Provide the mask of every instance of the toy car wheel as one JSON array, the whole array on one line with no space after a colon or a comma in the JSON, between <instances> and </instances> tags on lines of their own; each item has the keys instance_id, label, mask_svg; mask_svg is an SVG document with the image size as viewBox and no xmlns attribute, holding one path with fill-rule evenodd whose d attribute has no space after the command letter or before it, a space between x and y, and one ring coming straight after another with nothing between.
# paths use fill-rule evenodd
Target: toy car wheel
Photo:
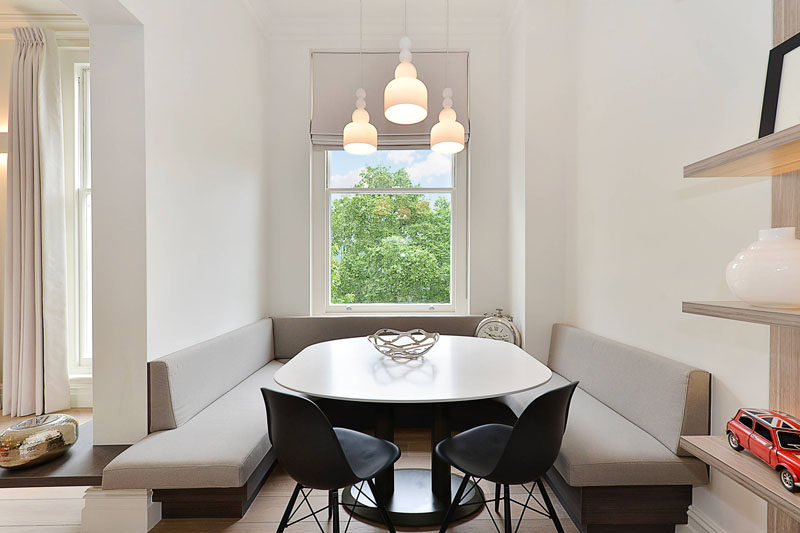
<instances>
[{"instance_id":1,"label":"toy car wheel","mask_svg":"<svg viewBox=\"0 0 800 533\"><path fill-rule=\"evenodd\" d=\"M728 442L731 447L732 448L737 451L742 451L744 448L740 445L738 440L734 433L729 431L727 435L728 439Z\"/></svg>"},{"instance_id":2,"label":"toy car wheel","mask_svg":"<svg viewBox=\"0 0 800 533\"><path fill-rule=\"evenodd\" d=\"M779 472L780 480L782 485L788 490L792 492L795 492L799 490L796 484L793 476L789 470L785 468L781 468Z\"/></svg>"}]
</instances>

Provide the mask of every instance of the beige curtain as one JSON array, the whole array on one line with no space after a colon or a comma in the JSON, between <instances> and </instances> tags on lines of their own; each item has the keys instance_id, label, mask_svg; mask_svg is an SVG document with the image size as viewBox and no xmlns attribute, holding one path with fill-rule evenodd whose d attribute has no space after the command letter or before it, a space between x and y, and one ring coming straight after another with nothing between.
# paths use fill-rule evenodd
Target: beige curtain
<instances>
[{"instance_id":1,"label":"beige curtain","mask_svg":"<svg viewBox=\"0 0 800 533\"><path fill-rule=\"evenodd\" d=\"M3 415L20 416L69 409L69 395L66 348L66 264L63 159L63 132L57 50L53 33L36 28L14 28L16 46L12 65L9 110L9 144L7 186L7 233L6 237L3 366Z\"/></svg>"}]
</instances>

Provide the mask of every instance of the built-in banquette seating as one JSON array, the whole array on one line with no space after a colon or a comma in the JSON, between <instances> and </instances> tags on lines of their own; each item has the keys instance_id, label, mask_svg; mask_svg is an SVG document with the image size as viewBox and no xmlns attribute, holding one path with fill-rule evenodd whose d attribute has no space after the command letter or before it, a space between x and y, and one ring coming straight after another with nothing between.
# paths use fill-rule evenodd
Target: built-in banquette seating
<instances>
[{"instance_id":1,"label":"built-in banquette seating","mask_svg":"<svg viewBox=\"0 0 800 533\"><path fill-rule=\"evenodd\" d=\"M685 523L692 486L707 483L707 467L678 448L679 435L707 434L709 421L710 375L686 365L564 325L555 325L548 362L555 374L550 383L531 391L488 402L489 410L453 405L475 425L495 420L510 423L536 395L568 381L581 381L573 399L561 453L546 479L584 533L673 532L674 524ZM153 499L162 503L162 517L239 517L244 514L276 462L267 434L261 387L278 387L272 376L283 363L309 345L333 339L368 335L385 326L405 331L416 327L451 335L472 335L482 316L372 317L294 317L267 319L149 362L149 398L150 434L117 457L104 470L103 489L153 489ZM356 406L348 407L359 418L370 418Z\"/></svg>"},{"instance_id":2,"label":"built-in banquette seating","mask_svg":"<svg viewBox=\"0 0 800 533\"><path fill-rule=\"evenodd\" d=\"M283 363L311 344L335 339L368 335L383 327L406 330L418 327L450 335L471 336L482 316L323 317L290 317L266 319L149 362L149 435L129 448L108 464L103 473L103 489L153 489L153 501L161 501L163 518L202 517L242 517L276 462L267 434L266 416L260 387L279 387L272 377ZM330 401L332 411L342 411L341 407Z\"/></svg>"},{"instance_id":3,"label":"built-in banquette seating","mask_svg":"<svg viewBox=\"0 0 800 533\"><path fill-rule=\"evenodd\" d=\"M655 354L610 340L567 325L557 324L553 327L548 362L553 374L551 381L539 388L499 399L517 414L521 413L531 400L545 391L575 381L580 381L571 403L568 423L558 458L545 477L577 526L586 533L673 533L677 524L687 524L687 509L691 503L692 487L708 483L707 467L679 446L680 435L708 435L710 419L710 374Z\"/></svg>"}]
</instances>

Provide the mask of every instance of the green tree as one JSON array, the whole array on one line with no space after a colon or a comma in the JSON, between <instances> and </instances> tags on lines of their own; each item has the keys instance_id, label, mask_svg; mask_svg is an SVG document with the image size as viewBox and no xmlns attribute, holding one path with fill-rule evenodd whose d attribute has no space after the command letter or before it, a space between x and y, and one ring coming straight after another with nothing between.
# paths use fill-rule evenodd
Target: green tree
<instances>
[{"instance_id":1,"label":"green tree","mask_svg":"<svg viewBox=\"0 0 800 533\"><path fill-rule=\"evenodd\" d=\"M331 213L331 303L448 303L450 299L450 248L451 206L447 196L439 196L431 206L424 193L416 194L367 194L343 195L333 199ZM365 167L356 188L415 188L404 169L392 171L388 166Z\"/></svg>"}]
</instances>

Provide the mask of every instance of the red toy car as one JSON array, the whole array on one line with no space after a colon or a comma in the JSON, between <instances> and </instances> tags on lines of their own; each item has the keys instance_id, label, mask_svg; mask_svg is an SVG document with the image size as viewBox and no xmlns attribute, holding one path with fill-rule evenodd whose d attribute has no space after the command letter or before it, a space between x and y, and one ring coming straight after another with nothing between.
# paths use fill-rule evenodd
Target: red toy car
<instances>
[{"instance_id":1,"label":"red toy car","mask_svg":"<svg viewBox=\"0 0 800 533\"><path fill-rule=\"evenodd\" d=\"M778 472L781 483L788 490L795 492L800 489L800 420L790 415L776 411L761 409L741 409L727 424L727 436L729 445L736 451L746 449Z\"/></svg>"}]
</instances>

